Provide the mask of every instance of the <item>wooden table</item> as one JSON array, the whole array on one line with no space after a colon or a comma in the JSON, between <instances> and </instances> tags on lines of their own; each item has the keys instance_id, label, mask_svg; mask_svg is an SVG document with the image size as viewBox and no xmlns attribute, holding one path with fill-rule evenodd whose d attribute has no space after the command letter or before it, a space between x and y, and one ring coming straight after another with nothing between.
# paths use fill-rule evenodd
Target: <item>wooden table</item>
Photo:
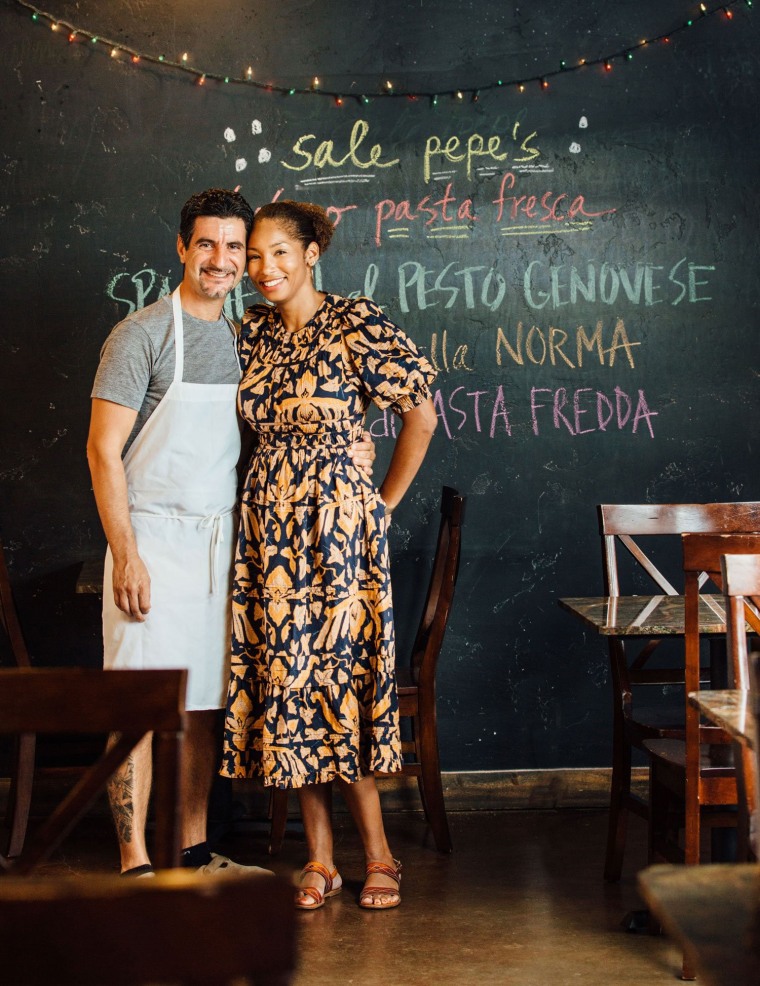
<instances>
[{"instance_id":1,"label":"wooden table","mask_svg":"<svg viewBox=\"0 0 760 986\"><path fill-rule=\"evenodd\" d=\"M689 693L689 702L700 711L704 717L727 731L735 740L746 745L751 749L756 749L758 740L755 719L752 711L749 692L740 690L702 690Z\"/></svg>"},{"instance_id":2,"label":"wooden table","mask_svg":"<svg viewBox=\"0 0 760 986\"><path fill-rule=\"evenodd\" d=\"M704 866L653 866L638 875L638 887L649 908L669 935L680 944L693 960L701 985L706 986L756 986L760 978L760 867L756 864L713 865Z\"/></svg>"},{"instance_id":3,"label":"wooden table","mask_svg":"<svg viewBox=\"0 0 760 986\"><path fill-rule=\"evenodd\" d=\"M560 598L559 605L594 630L604 636L681 636L685 633L684 596L656 595L652 596L578 597ZM726 634L726 616L723 597L718 595L700 595L699 630L706 634Z\"/></svg>"},{"instance_id":4,"label":"wooden table","mask_svg":"<svg viewBox=\"0 0 760 986\"><path fill-rule=\"evenodd\" d=\"M601 635L608 637L647 637L651 638L685 636L684 596L663 594L654 596L570 597L559 599L559 605ZM725 644L726 616L724 600L721 595L701 594L699 604L699 619L700 633L711 637L710 648L711 686L716 689L727 687L727 665Z\"/></svg>"}]
</instances>

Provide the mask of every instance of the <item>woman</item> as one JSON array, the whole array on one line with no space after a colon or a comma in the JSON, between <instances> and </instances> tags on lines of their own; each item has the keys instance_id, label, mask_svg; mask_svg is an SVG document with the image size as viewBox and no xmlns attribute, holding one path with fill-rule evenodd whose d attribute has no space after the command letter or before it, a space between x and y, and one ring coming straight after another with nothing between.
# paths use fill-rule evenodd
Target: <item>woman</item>
<instances>
[{"instance_id":1,"label":"woman","mask_svg":"<svg viewBox=\"0 0 760 986\"><path fill-rule=\"evenodd\" d=\"M249 308L243 320L239 348L243 372L238 409L258 437L244 487L233 593L233 651L222 773L231 777L261 776L265 784L297 789L310 859L302 874L295 906L315 910L341 889L342 881L334 865L329 786L337 782L357 824L366 854L366 881L359 900L362 907L381 910L399 905L400 863L393 858L386 839L373 771L392 772L401 768L393 625L386 530L390 515L410 485L424 457L437 421L428 386L435 374L411 341L368 299L349 300L315 290L312 269L329 244L334 228L321 207L281 200L264 206L256 215L248 246L248 273L254 285L271 304ZM369 401L400 414L402 424L388 471L378 491L354 465L346 452L362 427Z\"/></svg>"}]
</instances>

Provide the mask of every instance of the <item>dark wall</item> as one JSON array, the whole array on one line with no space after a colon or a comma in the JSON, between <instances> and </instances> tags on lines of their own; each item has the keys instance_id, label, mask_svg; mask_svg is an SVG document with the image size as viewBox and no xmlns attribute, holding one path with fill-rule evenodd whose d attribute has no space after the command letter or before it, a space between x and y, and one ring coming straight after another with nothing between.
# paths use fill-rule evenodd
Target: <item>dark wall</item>
<instances>
[{"instance_id":1,"label":"dark wall","mask_svg":"<svg viewBox=\"0 0 760 986\"><path fill-rule=\"evenodd\" d=\"M449 770L607 764L610 724L605 648L556 606L558 596L600 592L596 502L760 499L757 463L758 324L758 15L741 2L728 5L735 17L711 16L604 67L573 68L679 27L698 4L580 0L575 4L479 2L210 4L194 0L45 2L45 9L80 28L147 54L181 55L207 72L240 77L250 64L255 80L307 89L313 79L347 97L341 107L325 96L270 92L207 78L204 85L164 64L138 63L80 36L73 41L8 0L0 7L3 259L0 263L4 317L0 341L0 527L26 601L38 658L53 656L63 625L97 641L97 612L72 596L74 563L101 552L102 542L84 458L90 386L101 343L115 321L168 289L180 276L174 245L179 208L189 194L210 185L237 186L256 204L279 195L318 201L341 216L334 245L320 267L323 286L335 292L372 294L438 364L439 427L420 477L393 522L394 573L401 642L411 638L417 590L425 576L440 484L454 484L469 497L463 568L440 676L443 758ZM400 91L440 93L439 100L376 97L386 78ZM486 85L554 73L564 59L571 70L525 87ZM384 420L374 423L382 466L391 451ZM245 284L231 301L237 316L251 297ZM447 91L480 88L459 100Z\"/></svg>"}]
</instances>

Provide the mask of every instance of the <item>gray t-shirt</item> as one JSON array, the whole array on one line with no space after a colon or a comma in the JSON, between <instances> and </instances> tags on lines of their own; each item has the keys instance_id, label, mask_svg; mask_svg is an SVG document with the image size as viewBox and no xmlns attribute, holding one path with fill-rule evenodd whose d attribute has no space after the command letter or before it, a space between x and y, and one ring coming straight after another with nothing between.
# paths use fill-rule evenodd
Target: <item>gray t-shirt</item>
<instances>
[{"instance_id":1,"label":"gray t-shirt","mask_svg":"<svg viewBox=\"0 0 760 986\"><path fill-rule=\"evenodd\" d=\"M103 346L91 396L113 402L138 411L136 423L124 447L125 452L166 393L174 377L175 363L172 299L169 295L143 309L133 313L114 327ZM205 321L183 312L184 356L183 380L190 383L217 384L238 383L239 367L236 348L236 326L223 316L216 322Z\"/></svg>"}]
</instances>

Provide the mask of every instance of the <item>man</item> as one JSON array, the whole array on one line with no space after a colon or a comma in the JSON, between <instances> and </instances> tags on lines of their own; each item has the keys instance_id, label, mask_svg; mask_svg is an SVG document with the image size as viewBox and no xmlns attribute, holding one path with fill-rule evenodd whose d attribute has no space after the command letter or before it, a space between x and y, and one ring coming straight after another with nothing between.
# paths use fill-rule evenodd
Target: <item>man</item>
<instances>
[{"instance_id":1,"label":"man","mask_svg":"<svg viewBox=\"0 0 760 986\"><path fill-rule=\"evenodd\" d=\"M240 436L235 403L240 372L236 352L236 327L223 315L223 302L245 273L246 244L253 218L251 207L239 193L213 188L191 197L183 206L176 247L185 272L175 293L130 316L115 327L104 345L92 393L92 412L87 452L97 506L108 543L105 567L103 610L104 664L106 668L188 667L189 671L183 785L183 864L209 874L240 865L209 851L206 839L207 805L215 768L217 711L225 705L230 655L230 576L236 538L235 509ZM123 875L140 876L153 872L144 837L151 782L151 744L147 736L110 781L109 798L117 830ZM375 450L364 445L364 467L369 473Z\"/></svg>"}]
</instances>

